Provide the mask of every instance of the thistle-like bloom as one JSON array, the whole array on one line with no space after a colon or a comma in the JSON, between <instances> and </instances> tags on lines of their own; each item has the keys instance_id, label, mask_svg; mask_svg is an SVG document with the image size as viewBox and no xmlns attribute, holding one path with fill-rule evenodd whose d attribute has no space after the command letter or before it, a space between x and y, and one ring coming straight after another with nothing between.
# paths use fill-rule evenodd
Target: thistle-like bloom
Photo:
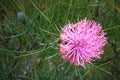
<instances>
[{"instance_id":1,"label":"thistle-like bloom","mask_svg":"<svg viewBox=\"0 0 120 80\"><path fill-rule=\"evenodd\" d=\"M71 23L67 24L63 29L62 27L62 33L61 31L60 37L61 43L59 47L60 47L60 54L62 55L63 59L64 59L72 63L77 66L83 66L85 69L85 63L90 63L91 65L93 60L94 62L94 59L98 59L102 58L99 56L104 53L103 48L105 46L107 42L107 37L106 39L105 34L102 29L102 26L94 21L90 21L85 19L79 22L74 24L69 24Z\"/></svg>"}]
</instances>

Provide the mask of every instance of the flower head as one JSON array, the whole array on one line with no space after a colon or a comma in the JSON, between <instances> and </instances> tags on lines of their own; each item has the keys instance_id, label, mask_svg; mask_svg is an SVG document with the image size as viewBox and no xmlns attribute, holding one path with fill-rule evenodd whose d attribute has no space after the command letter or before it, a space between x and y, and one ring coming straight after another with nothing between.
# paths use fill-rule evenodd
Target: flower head
<instances>
[{"instance_id":1,"label":"flower head","mask_svg":"<svg viewBox=\"0 0 120 80\"><path fill-rule=\"evenodd\" d=\"M99 56L104 53L103 48L105 46L107 42L107 37L106 39L105 34L102 29L102 26L94 21L90 21L85 19L77 23L73 24L68 23L63 29L62 27L62 31L60 35L61 44L60 45L60 54L62 55L63 59L64 59L74 64L74 65L81 66L85 67L85 63L91 63L92 65L92 60L93 62L95 58L98 59L102 58Z\"/></svg>"}]
</instances>

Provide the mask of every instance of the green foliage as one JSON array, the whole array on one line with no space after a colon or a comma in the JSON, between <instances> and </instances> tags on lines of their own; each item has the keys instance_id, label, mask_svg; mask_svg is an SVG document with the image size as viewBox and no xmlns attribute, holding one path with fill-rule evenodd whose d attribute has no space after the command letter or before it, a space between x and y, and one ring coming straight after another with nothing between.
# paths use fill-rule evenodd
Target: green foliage
<instances>
[{"instance_id":1,"label":"green foliage","mask_svg":"<svg viewBox=\"0 0 120 80\"><path fill-rule=\"evenodd\" d=\"M7 1L1 0L0 3L0 58L0 80L120 80L120 25L120 13L119 13L114 5L113 0L5 0ZM104 50L105 51L103 55L102 54L102 59L96 61L93 65L87 64L85 69L81 67L77 67L63 60L59 54L59 48L58 50L59 40L59 35L62 27L67 24L68 20L72 23L74 23L80 21L80 20L85 18L86 17L91 20L93 19L95 20L102 25L104 30L108 33L106 35L108 38L108 43ZM24 13L24 22L22 21L21 23L22 18L21 17L19 21L17 14L21 11L23 15Z\"/></svg>"}]
</instances>

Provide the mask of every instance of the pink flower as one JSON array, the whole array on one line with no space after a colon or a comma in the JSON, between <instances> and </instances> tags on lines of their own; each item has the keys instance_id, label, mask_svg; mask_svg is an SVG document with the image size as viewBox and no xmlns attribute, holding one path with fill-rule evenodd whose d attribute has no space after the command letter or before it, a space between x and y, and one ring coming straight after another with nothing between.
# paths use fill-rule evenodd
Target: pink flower
<instances>
[{"instance_id":1,"label":"pink flower","mask_svg":"<svg viewBox=\"0 0 120 80\"><path fill-rule=\"evenodd\" d=\"M105 46L107 42L107 38L105 37L105 33L103 32L102 27L101 25L96 23L95 21L90 21L85 19L83 20L79 22L74 24L69 24L71 23L67 24L63 29L62 27L62 31L60 35L61 44L60 45L60 53L63 58L64 59L72 63L77 66L83 66L85 69L85 63L89 63L92 64L92 60L93 62L95 58L98 59L102 58L99 56L104 53L103 48Z\"/></svg>"}]
</instances>

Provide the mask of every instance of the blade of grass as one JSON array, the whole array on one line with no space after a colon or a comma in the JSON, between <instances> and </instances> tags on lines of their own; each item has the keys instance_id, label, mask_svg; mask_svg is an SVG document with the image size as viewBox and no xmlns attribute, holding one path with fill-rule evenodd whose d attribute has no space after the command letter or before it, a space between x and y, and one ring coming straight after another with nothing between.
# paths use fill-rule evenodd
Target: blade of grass
<instances>
[{"instance_id":1,"label":"blade of grass","mask_svg":"<svg viewBox=\"0 0 120 80\"><path fill-rule=\"evenodd\" d=\"M29 1L40 14L47 20L54 31L55 31L55 29L52 24L49 18L40 10L32 0L29 0Z\"/></svg>"},{"instance_id":2,"label":"blade of grass","mask_svg":"<svg viewBox=\"0 0 120 80\"><path fill-rule=\"evenodd\" d=\"M43 12L39 10L40 9L35 5L36 4L32 2L34 1L29 0L31 4L35 7L37 11L40 11L39 12L51 25L51 21L45 16Z\"/></svg>"},{"instance_id":3,"label":"blade of grass","mask_svg":"<svg viewBox=\"0 0 120 80\"><path fill-rule=\"evenodd\" d=\"M67 23L68 19L68 15L69 15L72 4L73 1L71 0L69 5L70 5L67 12L66 20L65 20Z\"/></svg>"},{"instance_id":4,"label":"blade of grass","mask_svg":"<svg viewBox=\"0 0 120 80\"><path fill-rule=\"evenodd\" d=\"M51 56L44 58L46 59L50 59L58 55L58 53L56 53Z\"/></svg>"},{"instance_id":5,"label":"blade of grass","mask_svg":"<svg viewBox=\"0 0 120 80\"><path fill-rule=\"evenodd\" d=\"M50 48L51 47L48 47L39 51L33 52L28 53L30 54L26 54L14 57L14 59L20 58L21 57L25 57L33 55L44 51Z\"/></svg>"},{"instance_id":6,"label":"blade of grass","mask_svg":"<svg viewBox=\"0 0 120 80\"><path fill-rule=\"evenodd\" d=\"M117 26L105 29L103 30L106 31L107 31L118 28L120 27L120 25L117 25Z\"/></svg>"},{"instance_id":7,"label":"blade of grass","mask_svg":"<svg viewBox=\"0 0 120 80\"><path fill-rule=\"evenodd\" d=\"M39 28L39 30L47 33L55 36L59 36L58 35L48 31L41 28Z\"/></svg>"},{"instance_id":8,"label":"blade of grass","mask_svg":"<svg viewBox=\"0 0 120 80\"><path fill-rule=\"evenodd\" d=\"M115 79L113 80L117 80L116 79L112 74L112 73L99 67L94 65L92 66L99 70L104 72L110 75Z\"/></svg>"},{"instance_id":9,"label":"blade of grass","mask_svg":"<svg viewBox=\"0 0 120 80\"><path fill-rule=\"evenodd\" d=\"M28 30L27 28L25 31L19 34L10 36L8 37L4 37L7 38L13 38L21 36L25 34Z\"/></svg>"}]
</instances>

